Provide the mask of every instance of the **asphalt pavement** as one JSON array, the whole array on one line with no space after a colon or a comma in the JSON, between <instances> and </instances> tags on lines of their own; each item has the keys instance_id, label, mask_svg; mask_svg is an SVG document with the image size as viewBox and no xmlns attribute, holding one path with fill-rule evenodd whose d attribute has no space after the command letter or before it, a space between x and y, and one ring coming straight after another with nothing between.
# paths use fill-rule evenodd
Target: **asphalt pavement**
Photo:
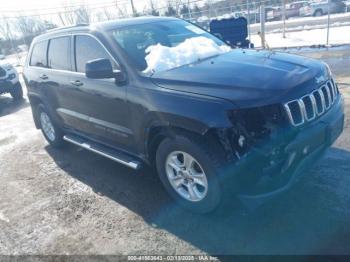
<instances>
[{"instance_id":1,"label":"asphalt pavement","mask_svg":"<svg viewBox=\"0 0 350 262\"><path fill-rule=\"evenodd\" d=\"M63 150L54 149L47 144L40 132L34 128L30 107L27 100L15 102L7 95L0 97L0 254L80 254L162 254L166 255L199 254L350 254L350 118L350 101L349 56L345 53L333 61L334 54L330 53L319 58L330 62L344 97L347 116L344 133L320 161L305 174L304 178L289 191L270 201L252 210L241 205L234 200L210 215L197 215L178 208L167 195L154 172L146 168L136 172L102 157L70 145Z\"/></svg>"}]
</instances>

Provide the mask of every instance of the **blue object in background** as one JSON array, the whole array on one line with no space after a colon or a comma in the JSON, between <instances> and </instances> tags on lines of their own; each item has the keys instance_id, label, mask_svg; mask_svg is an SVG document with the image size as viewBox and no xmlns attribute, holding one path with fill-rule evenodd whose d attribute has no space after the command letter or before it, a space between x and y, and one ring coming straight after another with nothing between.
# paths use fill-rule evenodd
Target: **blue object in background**
<instances>
[{"instance_id":1,"label":"blue object in background","mask_svg":"<svg viewBox=\"0 0 350 262\"><path fill-rule=\"evenodd\" d=\"M243 16L238 18L233 18L217 20L212 20L210 23L210 32L218 37L233 47L245 47L243 48L254 47L247 38L248 36L248 32L247 21Z\"/></svg>"}]
</instances>

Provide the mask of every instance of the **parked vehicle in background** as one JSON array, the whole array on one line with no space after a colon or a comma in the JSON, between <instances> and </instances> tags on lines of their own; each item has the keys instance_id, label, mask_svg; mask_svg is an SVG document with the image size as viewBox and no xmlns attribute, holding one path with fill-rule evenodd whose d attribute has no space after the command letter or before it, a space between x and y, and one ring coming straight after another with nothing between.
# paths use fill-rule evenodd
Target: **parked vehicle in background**
<instances>
[{"instance_id":1,"label":"parked vehicle in background","mask_svg":"<svg viewBox=\"0 0 350 262\"><path fill-rule=\"evenodd\" d=\"M311 3L301 8L300 9L300 16L320 16L328 14L328 7L330 6L329 10L331 14L332 13L339 13L346 12L346 6L344 2L340 0L330 0L329 4L328 1L317 2Z\"/></svg>"},{"instance_id":2,"label":"parked vehicle in background","mask_svg":"<svg viewBox=\"0 0 350 262\"><path fill-rule=\"evenodd\" d=\"M19 100L23 98L23 90L21 85L19 81L19 78L17 70L11 65L7 63L1 64L0 62L0 94L6 93L10 93L14 100Z\"/></svg>"},{"instance_id":3,"label":"parked vehicle in background","mask_svg":"<svg viewBox=\"0 0 350 262\"><path fill-rule=\"evenodd\" d=\"M63 146L64 140L137 170L144 164L154 166L167 192L179 203L192 211L209 212L219 205L223 198L230 200L238 194L242 197L261 200L275 196L292 186L312 163L341 135L344 123L343 100L329 67L324 63L303 57L278 52L232 49L215 36L188 22L174 18L150 17L141 17L54 30L34 39L24 69L24 77L35 123L50 144L55 147ZM186 56L186 62L182 64L170 57ZM207 57L203 52L204 43L209 43Z\"/></svg>"},{"instance_id":4,"label":"parked vehicle in background","mask_svg":"<svg viewBox=\"0 0 350 262\"><path fill-rule=\"evenodd\" d=\"M301 8L308 5L310 3L307 1L301 1L297 2L294 2L290 4L287 4L286 7L285 13L286 19L290 18L291 17L296 17L300 16L300 8ZM278 8L274 10L273 15L275 19L280 20L282 19L283 15L283 9L282 7L278 7Z\"/></svg>"},{"instance_id":5,"label":"parked vehicle in background","mask_svg":"<svg viewBox=\"0 0 350 262\"><path fill-rule=\"evenodd\" d=\"M268 6L269 7L265 7L265 17L266 21L273 21L278 19L274 16L274 15L276 11L277 8L276 7ZM260 22L260 14L259 17L258 22Z\"/></svg>"},{"instance_id":6,"label":"parked vehicle in background","mask_svg":"<svg viewBox=\"0 0 350 262\"><path fill-rule=\"evenodd\" d=\"M349 0L343 3L346 5L346 12L350 12L350 1Z\"/></svg>"}]
</instances>

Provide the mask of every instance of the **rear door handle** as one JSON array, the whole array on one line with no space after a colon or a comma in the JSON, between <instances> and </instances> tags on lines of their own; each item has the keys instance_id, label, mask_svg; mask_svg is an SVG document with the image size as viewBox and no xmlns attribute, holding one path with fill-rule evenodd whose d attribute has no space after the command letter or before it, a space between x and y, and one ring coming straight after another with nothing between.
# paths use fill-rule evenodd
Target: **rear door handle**
<instances>
[{"instance_id":1,"label":"rear door handle","mask_svg":"<svg viewBox=\"0 0 350 262\"><path fill-rule=\"evenodd\" d=\"M48 76L44 74L41 74L39 77L44 80L47 80L48 78Z\"/></svg>"},{"instance_id":2,"label":"rear door handle","mask_svg":"<svg viewBox=\"0 0 350 262\"><path fill-rule=\"evenodd\" d=\"M82 86L84 85L81 81L77 80L73 81L70 82L70 83L75 86L79 86L77 87Z\"/></svg>"}]
</instances>

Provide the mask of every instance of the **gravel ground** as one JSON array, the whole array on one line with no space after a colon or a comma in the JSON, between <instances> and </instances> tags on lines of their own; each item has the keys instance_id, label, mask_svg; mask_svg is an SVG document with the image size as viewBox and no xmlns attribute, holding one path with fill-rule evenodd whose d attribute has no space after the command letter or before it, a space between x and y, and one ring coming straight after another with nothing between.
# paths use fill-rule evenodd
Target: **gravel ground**
<instances>
[{"instance_id":1,"label":"gravel ground","mask_svg":"<svg viewBox=\"0 0 350 262\"><path fill-rule=\"evenodd\" d=\"M173 254L350 254L350 129L348 116L344 133L327 153L322 160L317 163L299 183L288 192L254 209L250 209L236 204L219 209L216 213L204 216L191 214L176 207L164 191L154 172L145 169L135 172L109 160L73 146L68 145L65 150L56 150L47 145L40 132L34 127L28 102L14 103L9 96L0 96L0 254ZM341 85L341 90L345 97L347 116L350 110L350 79L347 71L350 66L350 58L346 55L334 61L333 55L320 57L330 63Z\"/></svg>"}]
</instances>

